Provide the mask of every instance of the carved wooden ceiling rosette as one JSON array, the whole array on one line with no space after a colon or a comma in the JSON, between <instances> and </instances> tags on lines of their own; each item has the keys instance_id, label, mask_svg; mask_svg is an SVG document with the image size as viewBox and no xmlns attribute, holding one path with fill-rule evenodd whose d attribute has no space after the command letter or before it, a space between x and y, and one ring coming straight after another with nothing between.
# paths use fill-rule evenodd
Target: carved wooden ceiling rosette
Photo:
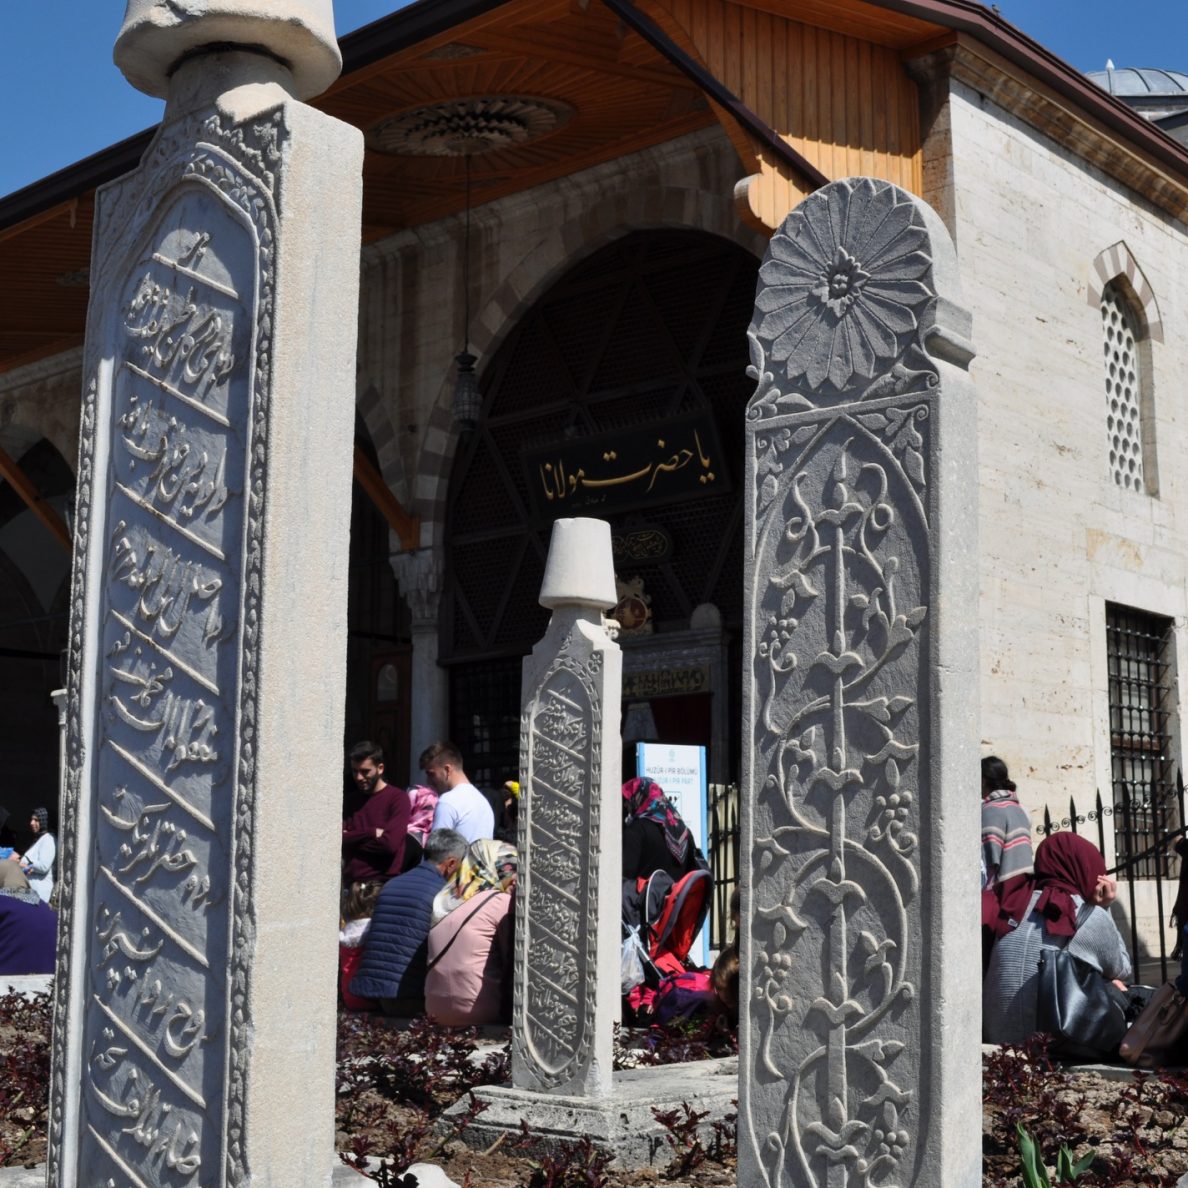
<instances>
[{"instance_id":1,"label":"carved wooden ceiling rosette","mask_svg":"<svg viewBox=\"0 0 1188 1188\"><path fill-rule=\"evenodd\" d=\"M367 135L369 146L381 152L399 155L465 157L529 143L553 132L570 118L573 110L566 104L536 97L517 95L486 95L452 100L418 107L383 119L370 129Z\"/></svg>"},{"instance_id":2,"label":"carved wooden ceiling rosette","mask_svg":"<svg viewBox=\"0 0 1188 1188\"><path fill-rule=\"evenodd\" d=\"M929 236L915 200L887 182L851 178L819 190L785 220L762 266L750 336L757 389L748 408L748 518L750 554L746 654L750 656L748 766L754 798L744 839L751 863L750 1009L742 1015L744 1157L768 1185L794 1183L834 1188L912 1182L924 1139L905 1119L917 1118L922 1000L919 866L920 742L928 717L926 672L931 554L928 500L931 417L938 372L922 338L935 301Z\"/></svg>"}]
</instances>

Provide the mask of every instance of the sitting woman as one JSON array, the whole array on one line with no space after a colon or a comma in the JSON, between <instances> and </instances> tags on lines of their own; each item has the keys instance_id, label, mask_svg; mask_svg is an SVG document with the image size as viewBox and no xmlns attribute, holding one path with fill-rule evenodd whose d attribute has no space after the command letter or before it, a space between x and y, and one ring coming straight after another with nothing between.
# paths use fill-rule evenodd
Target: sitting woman
<instances>
[{"instance_id":1,"label":"sitting woman","mask_svg":"<svg viewBox=\"0 0 1188 1188\"><path fill-rule=\"evenodd\" d=\"M622 877L625 882L649 877L657 871L665 871L675 883L684 875L696 869L706 869L707 865L701 853L694 844L688 827L670 803L659 785L647 777L634 779L621 786L626 812L622 833Z\"/></svg>"},{"instance_id":2,"label":"sitting woman","mask_svg":"<svg viewBox=\"0 0 1188 1188\"><path fill-rule=\"evenodd\" d=\"M1090 842L1072 833L1059 833L1045 839L1036 850L1034 888L1017 926L1007 932L994 944L983 992L983 1041L993 1044L1022 1043L1037 1031L1038 965L1042 954L1066 948L1124 991L1131 969L1126 947L1107 908L1116 896L1116 884L1107 875L1103 856Z\"/></svg>"},{"instance_id":3,"label":"sitting woman","mask_svg":"<svg viewBox=\"0 0 1188 1188\"><path fill-rule=\"evenodd\" d=\"M517 874L517 854L514 846L488 838L473 841L456 875L435 898L428 941L428 970L425 982L425 1011L434 1022L451 1027L476 1026L510 1021L514 943L513 891Z\"/></svg>"}]
</instances>

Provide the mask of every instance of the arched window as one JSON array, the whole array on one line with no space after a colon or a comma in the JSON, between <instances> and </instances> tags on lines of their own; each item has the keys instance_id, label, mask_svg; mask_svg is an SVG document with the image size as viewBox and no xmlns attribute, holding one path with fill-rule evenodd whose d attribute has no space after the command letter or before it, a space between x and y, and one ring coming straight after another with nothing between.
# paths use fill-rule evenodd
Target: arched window
<instances>
[{"instance_id":1,"label":"arched window","mask_svg":"<svg viewBox=\"0 0 1188 1188\"><path fill-rule=\"evenodd\" d=\"M1154 493L1154 436L1150 405L1150 375L1143 321L1119 277L1107 283L1102 292L1100 306L1102 320L1105 387L1107 402L1107 442L1110 471L1116 484L1132 491Z\"/></svg>"},{"instance_id":2,"label":"arched window","mask_svg":"<svg viewBox=\"0 0 1188 1188\"><path fill-rule=\"evenodd\" d=\"M1087 293L1090 305L1099 309L1102 321L1107 423L1107 452L1110 470L1115 483L1124 489L1154 495L1158 490L1153 385L1152 344L1163 342L1163 323L1154 289L1125 242L1120 241L1098 254L1093 262Z\"/></svg>"}]
</instances>

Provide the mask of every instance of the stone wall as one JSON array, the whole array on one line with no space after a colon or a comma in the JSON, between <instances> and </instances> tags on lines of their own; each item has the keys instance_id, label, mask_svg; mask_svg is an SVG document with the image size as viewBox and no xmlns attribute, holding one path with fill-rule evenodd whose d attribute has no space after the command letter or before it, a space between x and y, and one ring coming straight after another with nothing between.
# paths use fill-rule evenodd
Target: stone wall
<instances>
[{"instance_id":1,"label":"stone wall","mask_svg":"<svg viewBox=\"0 0 1188 1188\"><path fill-rule=\"evenodd\" d=\"M927 196L951 223L979 349L971 369L978 391L981 564L981 739L984 752L992 750L1007 759L1026 805L1037 818L1046 803L1064 815L1070 794L1088 807L1097 788L1109 799L1110 772L1104 603L1111 601L1176 618L1180 673L1187 673L1184 633L1188 571L1188 471L1180 445L1185 416L1182 374L1188 362L1188 321L1182 296L1188 278L1188 229L960 83L954 83L946 118L952 126L952 159L926 173L941 193ZM1159 491L1152 495L1123 490L1109 473L1101 321L1098 304L1103 277L1095 261L1121 240L1148 283L1147 318L1161 317L1163 340L1150 342Z\"/></svg>"},{"instance_id":2,"label":"stone wall","mask_svg":"<svg viewBox=\"0 0 1188 1188\"><path fill-rule=\"evenodd\" d=\"M21 430L49 439L73 471L77 471L81 385L81 347L44 360L0 374L0 437L10 430Z\"/></svg>"}]
</instances>

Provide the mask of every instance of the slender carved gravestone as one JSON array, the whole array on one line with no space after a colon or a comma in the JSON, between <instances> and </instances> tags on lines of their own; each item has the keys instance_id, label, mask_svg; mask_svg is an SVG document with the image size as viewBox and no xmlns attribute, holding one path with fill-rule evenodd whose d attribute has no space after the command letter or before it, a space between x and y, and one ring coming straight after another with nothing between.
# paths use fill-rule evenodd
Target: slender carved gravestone
<instances>
[{"instance_id":1,"label":"slender carved gravestone","mask_svg":"<svg viewBox=\"0 0 1188 1188\"><path fill-rule=\"evenodd\" d=\"M733 1060L703 1061L698 1067L629 1069L612 1075L613 1031L619 1008L622 907L620 741L621 651L605 628L603 613L617 602L609 525L591 518L555 522L540 602L553 611L547 633L524 663L521 736L520 874L518 888L511 1086L480 1087L473 1094L488 1108L469 1121L469 1099L458 1101L444 1116L449 1134L461 1123L465 1141L484 1148L501 1134L519 1133L523 1118L546 1145L567 1145L586 1138L613 1152L620 1167L667 1161L668 1147L652 1109L677 1110L686 1101L712 1119L723 1120L737 1097L737 1071Z\"/></svg>"},{"instance_id":2,"label":"slender carved gravestone","mask_svg":"<svg viewBox=\"0 0 1188 1188\"><path fill-rule=\"evenodd\" d=\"M130 0L115 59L137 87L168 98L164 122L138 170L99 192L86 353L70 652L68 772L50 1126L49 1182L58 1188L173 1188L326 1185L333 1157L335 863L302 860L336 834L342 715L358 264L362 147L358 132L298 102L332 83L340 65L328 0L196 0Z\"/></svg>"},{"instance_id":3,"label":"slender carved gravestone","mask_svg":"<svg viewBox=\"0 0 1188 1188\"><path fill-rule=\"evenodd\" d=\"M590 518L556 521L539 602L553 611L546 634L524 663L521 738L521 774L526 786L521 806L512 1075L515 1089L597 1098L611 1093L613 1029L617 1017L621 873L619 818L621 813L619 713L622 653L604 626L603 613L617 602L608 523Z\"/></svg>"},{"instance_id":4,"label":"slender carved gravestone","mask_svg":"<svg viewBox=\"0 0 1188 1188\"><path fill-rule=\"evenodd\" d=\"M747 496L748 563L744 683L743 940L743 1016L740 1034L740 1184L850 1188L884 1184L971 1188L980 1182L980 960L977 922L977 646L975 401L966 369L972 354L950 237L930 207L886 182L858 177L830 184L801 203L774 236L761 269L750 338L757 389L747 409Z\"/></svg>"}]
</instances>

